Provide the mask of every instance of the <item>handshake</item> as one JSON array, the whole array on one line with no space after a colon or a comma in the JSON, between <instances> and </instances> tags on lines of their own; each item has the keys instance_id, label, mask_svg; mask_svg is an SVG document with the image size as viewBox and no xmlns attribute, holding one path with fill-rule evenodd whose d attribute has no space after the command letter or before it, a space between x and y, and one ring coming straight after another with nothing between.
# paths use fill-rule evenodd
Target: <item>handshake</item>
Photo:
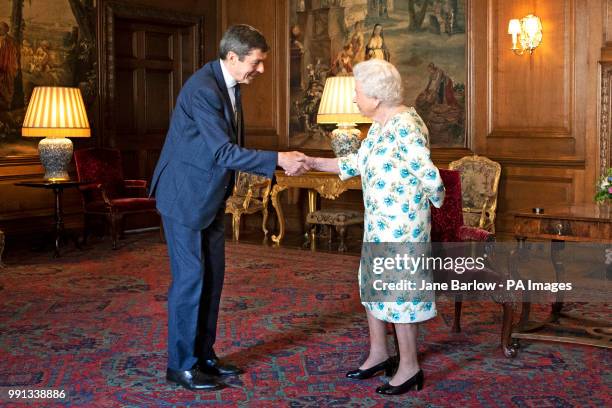
<instances>
[{"instance_id":1,"label":"handshake","mask_svg":"<svg viewBox=\"0 0 612 408\"><path fill-rule=\"evenodd\" d=\"M299 176L310 170L316 169L316 159L308 156L300 152L294 151L290 152L278 152L278 165L284 169L287 176Z\"/></svg>"}]
</instances>

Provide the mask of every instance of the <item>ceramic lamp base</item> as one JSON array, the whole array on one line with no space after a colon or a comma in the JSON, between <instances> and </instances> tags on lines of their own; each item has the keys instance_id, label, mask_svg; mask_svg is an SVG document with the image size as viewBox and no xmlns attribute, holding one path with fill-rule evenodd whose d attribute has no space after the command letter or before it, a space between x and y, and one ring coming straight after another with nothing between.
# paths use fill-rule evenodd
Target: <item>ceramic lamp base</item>
<instances>
[{"instance_id":1,"label":"ceramic lamp base","mask_svg":"<svg viewBox=\"0 0 612 408\"><path fill-rule=\"evenodd\" d=\"M360 135L361 131L353 126L355 125L347 125L343 126L339 125L337 129L333 130L331 134L331 147L337 157L343 157L358 151L361 141Z\"/></svg>"},{"instance_id":2,"label":"ceramic lamp base","mask_svg":"<svg viewBox=\"0 0 612 408\"><path fill-rule=\"evenodd\" d=\"M51 181L69 180L70 178L67 171L68 165L72 157L73 149L73 143L67 138L44 138L39 142L38 147L39 156L42 164L45 170L45 179Z\"/></svg>"}]
</instances>

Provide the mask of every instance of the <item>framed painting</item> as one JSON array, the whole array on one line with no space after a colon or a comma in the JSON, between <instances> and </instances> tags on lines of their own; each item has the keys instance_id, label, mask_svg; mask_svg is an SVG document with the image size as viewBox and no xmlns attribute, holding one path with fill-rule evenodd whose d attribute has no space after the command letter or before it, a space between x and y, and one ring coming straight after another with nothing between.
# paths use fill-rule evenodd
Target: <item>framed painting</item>
<instances>
[{"instance_id":1,"label":"framed painting","mask_svg":"<svg viewBox=\"0 0 612 408\"><path fill-rule=\"evenodd\" d=\"M96 0L54 0L36 1L10 0L0 2L0 161L22 158L37 159L37 145L39 138L21 138L21 126L33 88L37 86L68 86L80 88L87 106L91 110L96 98L96 55L95 44Z\"/></svg>"},{"instance_id":2,"label":"framed painting","mask_svg":"<svg viewBox=\"0 0 612 408\"><path fill-rule=\"evenodd\" d=\"M466 30L467 0L289 0L289 58L290 62L289 83L290 110L289 127L289 147L307 150L331 150L327 134L332 129L316 123L316 114L327 76L352 75L352 67L362 61L372 58L386 59L397 67L402 77L404 89L404 104L415 107L429 129L431 146L438 148L466 148L466 98L467 66L466 51L467 41Z\"/></svg>"}]
</instances>

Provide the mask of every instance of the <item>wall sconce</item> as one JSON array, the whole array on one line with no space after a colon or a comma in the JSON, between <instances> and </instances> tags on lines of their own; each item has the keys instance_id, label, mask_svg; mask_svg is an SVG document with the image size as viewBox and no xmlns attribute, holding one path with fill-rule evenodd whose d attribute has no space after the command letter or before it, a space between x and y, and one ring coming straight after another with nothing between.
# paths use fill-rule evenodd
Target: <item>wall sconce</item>
<instances>
[{"instance_id":1,"label":"wall sconce","mask_svg":"<svg viewBox=\"0 0 612 408\"><path fill-rule=\"evenodd\" d=\"M516 55L523 55L527 50L531 54L540 44L542 40L542 25L539 17L530 14L521 19L514 19L510 20L508 28L508 34L511 34L513 43L512 50Z\"/></svg>"}]
</instances>

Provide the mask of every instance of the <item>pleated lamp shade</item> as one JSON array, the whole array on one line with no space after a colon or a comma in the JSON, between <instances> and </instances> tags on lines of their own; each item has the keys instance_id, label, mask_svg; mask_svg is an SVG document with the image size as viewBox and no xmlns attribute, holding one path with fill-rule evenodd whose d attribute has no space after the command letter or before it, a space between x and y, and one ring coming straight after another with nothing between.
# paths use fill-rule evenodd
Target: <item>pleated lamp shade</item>
<instances>
[{"instance_id":1,"label":"pleated lamp shade","mask_svg":"<svg viewBox=\"0 0 612 408\"><path fill-rule=\"evenodd\" d=\"M22 127L22 137L45 137L38 144L39 157L45 170L45 179L52 181L69 180L67 167L72 157L73 147L72 142L66 137L90 137L90 128L81 92L78 88L58 87L35 87L32 93Z\"/></svg>"},{"instance_id":2,"label":"pleated lamp shade","mask_svg":"<svg viewBox=\"0 0 612 408\"><path fill-rule=\"evenodd\" d=\"M317 123L330 123L334 124L341 123L372 123L371 119L361 115L357 106L353 101L355 89L355 81L353 76L338 76L327 78L325 84L318 111L317 118Z\"/></svg>"},{"instance_id":3,"label":"pleated lamp shade","mask_svg":"<svg viewBox=\"0 0 612 408\"><path fill-rule=\"evenodd\" d=\"M330 137L330 144L332 149L337 157L342 157L357 152L361 143L360 133L359 129L355 128L355 123L372 123L371 119L361 115L357 106L353 101L355 90L355 81L353 76L339 76L327 78L325 84L318 111L317 118L317 123L328 124L337 124L338 127L331 132Z\"/></svg>"},{"instance_id":4,"label":"pleated lamp shade","mask_svg":"<svg viewBox=\"0 0 612 408\"><path fill-rule=\"evenodd\" d=\"M66 137L90 137L90 128L81 92L78 88L58 87L35 87L32 93L22 128L22 137L45 137L49 138Z\"/></svg>"}]
</instances>

